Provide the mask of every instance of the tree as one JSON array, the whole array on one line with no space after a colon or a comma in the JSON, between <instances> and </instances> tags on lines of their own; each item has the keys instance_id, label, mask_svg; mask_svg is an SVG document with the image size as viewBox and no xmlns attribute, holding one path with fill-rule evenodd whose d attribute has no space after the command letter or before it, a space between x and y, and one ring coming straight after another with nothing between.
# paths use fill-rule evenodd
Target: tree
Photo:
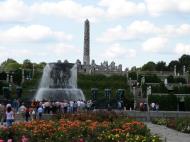
<instances>
[{"instance_id":1,"label":"tree","mask_svg":"<svg viewBox=\"0 0 190 142\"><path fill-rule=\"evenodd\" d=\"M190 70L190 55L184 55L186 54L182 55L179 59L179 63L181 64L181 67L186 66L186 69L189 70Z\"/></svg>"},{"instance_id":2,"label":"tree","mask_svg":"<svg viewBox=\"0 0 190 142\"><path fill-rule=\"evenodd\" d=\"M145 71L155 71L156 67L156 64L153 62L151 61L143 65L142 70Z\"/></svg>"},{"instance_id":3,"label":"tree","mask_svg":"<svg viewBox=\"0 0 190 142\"><path fill-rule=\"evenodd\" d=\"M32 63L29 59L25 59L23 62L23 68L26 69L32 69L33 68L33 64Z\"/></svg>"},{"instance_id":4,"label":"tree","mask_svg":"<svg viewBox=\"0 0 190 142\"><path fill-rule=\"evenodd\" d=\"M161 61L157 63L156 66L156 71L166 71L167 70L166 63L167 62Z\"/></svg>"},{"instance_id":5,"label":"tree","mask_svg":"<svg viewBox=\"0 0 190 142\"><path fill-rule=\"evenodd\" d=\"M37 69L41 69L41 70L45 67L47 63L43 62L42 62L38 64L35 64L35 66Z\"/></svg>"},{"instance_id":6,"label":"tree","mask_svg":"<svg viewBox=\"0 0 190 142\"><path fill-rule=\"evenodd\" d=\"M22 66L18 63L16 63L18 62L12 59L8 59L2 63L1 66L1 70L7 72L9 72L17 70Z\"/></svg>"},{"instance_id":7,"label":"tree","mask_svg":"<svg viewBox=\"0 0 190 142\"><path fill-rule=\"evenodd\" d=\"M169 71L174 71L174 66L176 66L176 71L179 72L181 71L181 63L180 65L179 61L175 60L172 60L168 65L168 67L167 67Z\"/></svg>"}]
</instances>

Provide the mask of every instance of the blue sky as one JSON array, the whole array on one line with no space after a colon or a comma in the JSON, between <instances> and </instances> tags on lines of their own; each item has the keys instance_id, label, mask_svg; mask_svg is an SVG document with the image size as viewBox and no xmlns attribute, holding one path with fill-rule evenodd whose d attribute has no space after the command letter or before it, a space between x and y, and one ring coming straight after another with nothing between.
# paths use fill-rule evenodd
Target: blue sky
<instances>
[{"instance_id":1,"label":"blue sky","mask_svg":"<svg viewBox=\"0 0 190 142\"><path fill-rule=\"evenodd\" d=\"M190 43L189 39L190 33L190 0L104 0L0 0L0 63L8 58L13 58L20 62L21 62L25 59L29 59L33 62L40 62L44 61L49 62L54 62L58 60L64 61L66 58L70 62L74 62L79 58L82 62L83 48L84 20L88 18L90 20L91 40L91 59L95 59L96 63L99 64L105 60L111 61L115 61L117 65L121 63L124 67L140 66L149 61L157 62L163 60L168 63L172 60L177 59L183 54L190 54Z\"/></svg>"}]
</instances>

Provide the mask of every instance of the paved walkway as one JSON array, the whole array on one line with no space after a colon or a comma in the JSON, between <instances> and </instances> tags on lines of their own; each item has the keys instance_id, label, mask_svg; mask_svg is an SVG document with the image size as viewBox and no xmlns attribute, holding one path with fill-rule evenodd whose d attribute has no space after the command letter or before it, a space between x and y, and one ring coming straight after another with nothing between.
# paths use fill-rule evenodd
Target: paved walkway
<instances>
[{"instance_id":1,"label":"paved walkway","mask_svg":"<svg viewBox=\"0 0 190 142\"><path fill-rule=\"evenodd\" d=\"M173 130L164 126L152 124L153 123L146 123L148 127L151 131L154 135L155 134L159 135L164 142L190 142L190 134L187 134L179 132L175 130Z\"/></svg>"}]
</instances>

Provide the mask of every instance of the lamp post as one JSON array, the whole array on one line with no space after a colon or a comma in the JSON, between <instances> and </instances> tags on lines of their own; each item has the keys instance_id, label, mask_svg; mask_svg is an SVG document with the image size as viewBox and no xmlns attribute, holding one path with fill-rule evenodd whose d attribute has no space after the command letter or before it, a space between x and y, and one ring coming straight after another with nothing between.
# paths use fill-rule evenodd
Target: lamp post
<instances>
[{"instance_id":1,"label":"lamp post","mask_svg":"<svg viewBox=\"0 0 190 142\"><path fill-rule=\"evenodd\" d=\"M133 91L134 101L134 110L136 110L136 89L137 88L133 87Z\"/></svg>"},{"instance_id":2,"label":"lamp post","mask_svg":"<svg viewBox=\"0 0 190 142\"><path fill-rule=\"evenodd\" d=\"M25 79L24 69L22 69L22 85L24 83Z\"/></svg>"},{"instance_id":3,"label":"lamp post","mask_svg":"<svg viewBox=\"0 0 190 142\"><path fill-rule=\"evenodd\" d=\"M148 104L149 101L148 96L151 95L151 86L148 86L147 89L147 114L148 112L147 117L147 121L150 121L150 113L149 102Z\"/></svg>"},{"instance_id":4,"label":"lamp post","mask_svg":"<svg viewBox=\"0 0 190 142\"><path fill-rule=\"evenodd\" d=\"M91 88L92 98L93 102L94 101L97 99L98 89L96 88Z\"/></svg>"},{"instance_id":5,"label":"lamp post","mask_svg":"<svg viewBox=\"0 0 190 142\"><path fill-rule=\"evenodd\" d=\"M7 72L6 82L9 83L9 73Z\"/></svg>"},{"instance_id":6,"label":"lamp post","mask_svg":"<svg viewBox=\"0 0 190 142\"><path fill-rule=\"evenodd\" d=\"M34 66L34 62L33 64L32 75L32 79L34 77L34 73L35 71Z\"/></svg>"}]
</instances>

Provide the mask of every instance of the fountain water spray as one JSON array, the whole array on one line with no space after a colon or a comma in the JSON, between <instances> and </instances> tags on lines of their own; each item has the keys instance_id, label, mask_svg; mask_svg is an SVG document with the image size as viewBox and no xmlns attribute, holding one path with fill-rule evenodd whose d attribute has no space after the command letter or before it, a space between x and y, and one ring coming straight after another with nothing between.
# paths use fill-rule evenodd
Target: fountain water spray
<instances>
[{"instance_id":1,"label":"fountain water spray","mask_svg":"<svg viewBox=\"0 0 190 142\"><path fill-rule=\"evenodd\" d=\"M50 63L45 66L39 88L36 95L35 96L35 100L41 101L45 100L52 101L74 100L74 101L81 100L85 100L84 94L83 94L82 90L77 88L77 66L76 64L66 63Z\"/></svg>"}]
</instances>

